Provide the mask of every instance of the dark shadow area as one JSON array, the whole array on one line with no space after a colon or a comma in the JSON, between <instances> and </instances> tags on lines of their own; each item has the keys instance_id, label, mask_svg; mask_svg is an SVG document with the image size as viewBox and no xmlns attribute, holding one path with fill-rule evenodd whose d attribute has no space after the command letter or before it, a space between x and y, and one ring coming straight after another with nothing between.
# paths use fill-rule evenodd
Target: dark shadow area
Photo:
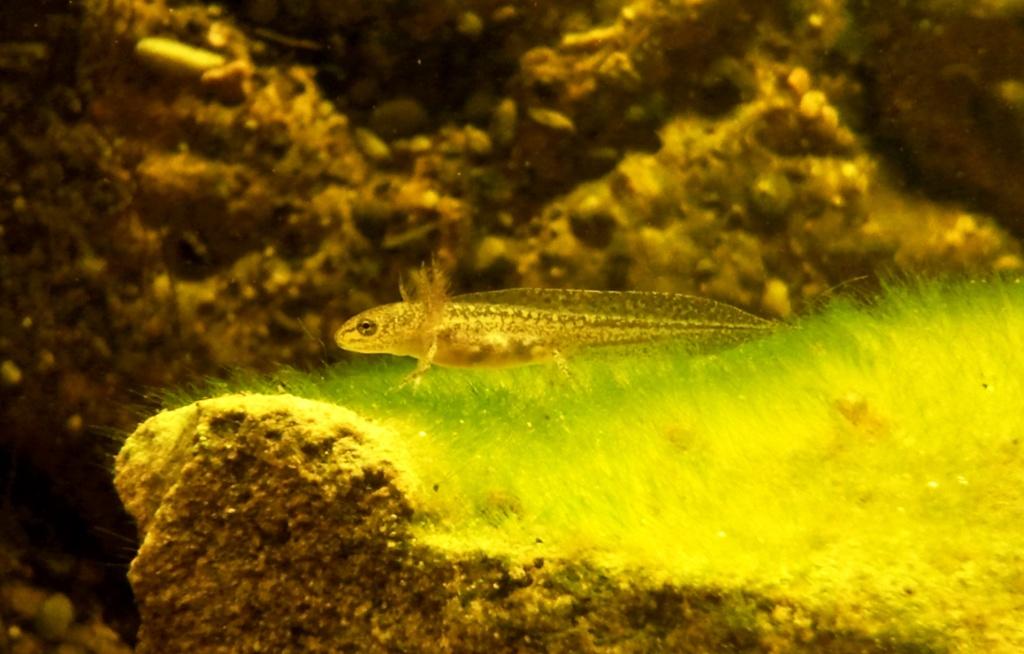
<instances>
[{"instance_id":1,"label":"dark shadow area","mask_svg":"<svg viewBox=\"0 0 1024 654\"><path fill-rule=\"evenodd\" d=\"M31 576L26 581L37 587L67 593L77 607L78 619L87 618L91 611L102 610L102 619L128 644L134 644L139 618L127 576L128 566L136 551L135 528L129 516L122 509L111 484L108 488L112 519L108 526L100 526L79 514L57 490L62 484L39 471L6 442L0 442L0 531L21 564L31 570Z\"/></svg>"}]
</instances>

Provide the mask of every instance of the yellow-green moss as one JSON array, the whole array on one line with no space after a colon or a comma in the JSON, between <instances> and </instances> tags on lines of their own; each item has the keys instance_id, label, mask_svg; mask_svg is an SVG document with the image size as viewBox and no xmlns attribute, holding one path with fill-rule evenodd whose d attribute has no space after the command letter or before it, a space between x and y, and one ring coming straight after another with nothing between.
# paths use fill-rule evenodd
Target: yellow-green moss
<instances>
[{"instance_id":1,"label":"yellow-green moss","mask_svg":"<svg viewBox=\"0 0 1024 654\"><path fill-rule=\"evenodd\" d=\"M241 382L243 387L331 399L396 425L405 435L421 488L417 494L421 538L447 548L486 551L515 558L583 556L614 569L628 569L660 581L760 590L835 615L836 626L891 633L935 634L935 644L981 650L1024 647L1024 629L1014 617L1024 595L1024 484L1024 283L990 280L891 288L871 307L843 301L764 340L710 357L692 358L667 350L576 359L568 381L552 366L497 371L431 369L418 389L395 387L413 361L370 358L313 376L289 372L271 380Z\"/></svg>"}]
</instances>

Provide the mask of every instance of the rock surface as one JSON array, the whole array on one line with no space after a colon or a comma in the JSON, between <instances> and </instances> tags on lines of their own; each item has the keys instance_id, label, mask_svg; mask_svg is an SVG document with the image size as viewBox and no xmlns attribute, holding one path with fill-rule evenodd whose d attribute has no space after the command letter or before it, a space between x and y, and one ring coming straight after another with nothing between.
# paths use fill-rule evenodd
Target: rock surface
<instances>
[{"instance_id":1,"label":"rock surface","mask_svg":"<svg viewBox=\"0 0 1024 654\"><path fill-rule=\"evenodd\" d=\"M851 631L795 605L746 592L668 586L647 582L641 574L613 573L583 561L535 560L527 567L483 554L453 554L416 542L412 526L423 517L421 502L407 491L413 470L398 444L399 426L381 426L338 406L287 396L231 395L164 412L143 423L126 443L117 460L116 488L140 527L142 545L129 573L142 617L137 652L567 651L775 651L904 652L914 645Z\"/></svg>"}]
</instances>

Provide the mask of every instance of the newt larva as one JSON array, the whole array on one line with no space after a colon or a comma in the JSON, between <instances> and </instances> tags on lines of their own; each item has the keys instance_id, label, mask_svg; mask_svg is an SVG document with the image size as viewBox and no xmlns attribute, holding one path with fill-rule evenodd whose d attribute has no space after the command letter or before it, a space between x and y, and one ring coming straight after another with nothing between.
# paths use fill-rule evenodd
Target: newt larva
<instances>
[{"instance_id":1,"label":"newt larva","mask_svg":"<svg viewBox=\"0 0 1024 654\"><path fill-rule=\"evenodd\" d=\"M418 358L419 364L412 378L420 376L432 364L467 367L499 367L555 361L562 363L565 357L585 348L680 341L695 353L738 343L767 332L778 324L718 301L684 294L659 292L519 288L448 296L444 274L436 269L422 271L415 281L415 294L402 291L404 301L371 308L349 319L335 332L335 340L342 349L365 353L384 353Z\"/></svg>"}]
</instances>

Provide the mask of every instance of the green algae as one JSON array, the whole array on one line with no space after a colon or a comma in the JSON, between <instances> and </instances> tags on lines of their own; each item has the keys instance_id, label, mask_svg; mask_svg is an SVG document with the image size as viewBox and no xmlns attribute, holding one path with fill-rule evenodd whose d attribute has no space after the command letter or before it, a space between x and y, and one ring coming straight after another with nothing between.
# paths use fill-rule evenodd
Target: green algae
<instances>
[{"instance_id":1,"label":"green algae","mask_svg":"<svg viewBox=\"0 0 1024 654\"><path fill-rule=\"evenodd\" d=\"M1024 646L1024 629L1014 617L1024 592L1024 532L1019 526L1024 510L1024 412L1024 283L996 280L892 286L871 304L842 300L774 335L713 356L691 357L670 348L572 360L570 380L550 366L502 370L432 369L418 388L397 388L410 362L388 357L367 357L310 375L288 370L270 378L215 382L205 393L233 390L275 391L340 403L396 428L409 448L420 538L452 551L483 551L526 561L538 557L578 557L655 581L759 591L832 615L833 627L908 637L938 649L1009 651Z\"/></svg>"}]
</instances>

